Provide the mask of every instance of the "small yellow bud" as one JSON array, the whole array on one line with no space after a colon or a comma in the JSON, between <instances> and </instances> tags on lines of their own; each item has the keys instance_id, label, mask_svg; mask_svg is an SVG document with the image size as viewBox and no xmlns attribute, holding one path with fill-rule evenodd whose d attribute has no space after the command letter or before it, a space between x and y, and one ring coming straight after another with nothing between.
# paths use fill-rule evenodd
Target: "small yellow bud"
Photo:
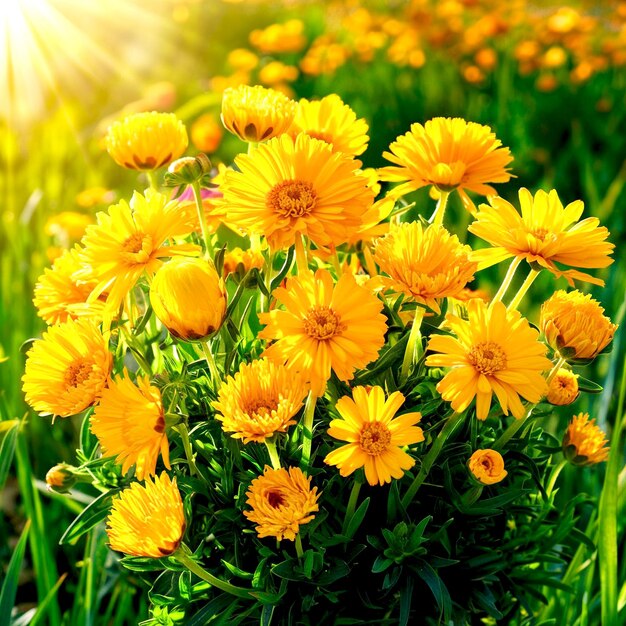
<instances>
[{"instance_id":1,"label":"small yellow bud","mask_svg":"<svg viewBox=\"0 0 626 626\"><path fill-rule=\"evenodd\" d=\"M574 373L569 370L561 368L554 376L550 382L547 397L547 401L554 405L562 406L571 404L576 400L579 394L578 377Z\"/></svg>"},{"instance_id":2,"label":"small yellow bud","mask_svg":"<svg viewBox=\"0 0 626 626\"><path fill-rule=\"evenodd\" d=\"M491 449L479 449L472 454L468 462L468 467L473 477L480 483L484 485L491 485L502 481L506 476L508 472L504 469L504 461L499 452Z\"/></svg>"},{"instance_id":3,"label":"small yellow bud","mask_svg":"<svg viewBox=\"0 0 626 626\"><path fill-rule=\"evenodd\" d=\"M71 488L75 485L78 479L75 473L76 468L65 463L61 463L52 467L46 474L46 482L50 491L54 491L58 493L68 493Z\"/></svg>"},{"instance_id":4,"label":"small yellow bud","mask_svg":"<svg viewBox=\"0 0 626 626\"><path fill-rule=\"evenodd\" d=\"M607 460L609 452L608 442L603 431L595 424L595 419L590 419L587 413L581 413L573 417L567 429L562 442L563 452L567 460L575 465L584 466L599 463Z\"/></svg>"}]
</instances>

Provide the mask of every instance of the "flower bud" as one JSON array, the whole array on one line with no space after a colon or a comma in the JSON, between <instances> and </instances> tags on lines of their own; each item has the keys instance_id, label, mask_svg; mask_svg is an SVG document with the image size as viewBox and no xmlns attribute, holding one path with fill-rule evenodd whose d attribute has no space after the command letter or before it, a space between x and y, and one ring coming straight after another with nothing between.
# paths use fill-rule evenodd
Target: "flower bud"
<instances>
[{"instance_id":1,"label":"flower bud","mask_svg":"<svg viewBox=\"0 0 626 626\"><path fill-rule=\"evenodd\" d=\"M569 405L575 401L579 395L578 376L569 370L561 368L553 377L549 384L547 400L551 404L559 406Z\"/></svg>"},{"instance_id":2,"label":"flower bud","mask_svg":"<svg viewBox=\"0 0 626 626\"><path fill-rule=\"evenodd\" d=\"M587 413L581 413L573 417L565 433L562 444L563 452L566 459L574 465L581 466L596 464L607 460L609 452L608 442L603 431L595 424L595 419L590 419Z\"/></svg>"},{"instance_id":3,"label":"flower bud","mask_svg":"<svg viewBox=\"0 0 626 626\"><path fill-rule=\"evenodd\" d=\"M226 292L224 283L213 266L203 259L178 257L173 259L161 267L154 276L150 290L150 301L156 315L173 336L187 341L203 339L215 333L222 325L226 311Z\"/></svg>"},{"instance_id":4,"label":"flower bud","mask_svg":"<svg viewBox=\"0 0 626 626\"><path fill-rule=\"evenodd\" d=\"M164 186L171 187L181 185L188 185L202 181L203 177L211 172L211 163L207 155L200 153L194 157L182 157L171 163L164 177Z\"/></svg>"},{"instance_id":5,"label":"flower bud","mask_svg":"<svg viewBox=\"0 0 626 626\"><path fill-rule=\"evenodd\" d=\"M46 475L46 482L50 491L54 491L58 493L68 493L71 488L75 485L79 478L75 475L76 468L65 463L60 463L51 468Z\"/></svg>"},{"instance_id":6,"label":"flower bud","mask_svg":"<svg viewBox=\"0 0 626 626\"><path fill-rule=\"evenodd\" d=\"M504 469L504 461L499 452L491 449L479 449L472 454L468 462L468 467L474 479L483 485L491 485L502 481L506 476L508 472Z\"/></svg>"}]
</instances>

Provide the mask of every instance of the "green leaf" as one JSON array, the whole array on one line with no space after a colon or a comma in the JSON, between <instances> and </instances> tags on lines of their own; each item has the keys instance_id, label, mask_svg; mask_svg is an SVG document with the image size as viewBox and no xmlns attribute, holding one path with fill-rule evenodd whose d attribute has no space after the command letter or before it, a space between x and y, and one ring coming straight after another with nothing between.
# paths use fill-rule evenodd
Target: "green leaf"
<instances>
[{"instance_id":1,"label":"green leaf","mask_svg":"<svg viewBox=\"0 0 626 626\"><path fill-rule=\"evenodd\" d=\"M435 598L438 607L443 617L442 623L447 623L452 609L452 603L450 595L446 586L433 568L427 562L415 569L422 580L427 584Z\"/></svg>"},{"instance_id":2,"label":"green leaf","mask_svg":"<svg viewBox=\"0 0 626 626\"><path fill-rule=\"evenodd\" d=\"M353 538L364 519L368 509L370 501L370 498L368 497L361 503L352 516L347 526L346 535L349 539Z\"/></svg>"},{"instance_id":3,"label":"green leaf","mask_svg":"<svg viewBox=\"0 0 626 626\"><path fill-rule=\"evenodd\" d=\"M105 519L110 511L112 497L119 492L119 489L114 489L101 495L93 501L77 516L64 533L59 542L61 545L68 544L75 544L80 537Z\"/></svg>"},{"instance_id":4,"label":"green leaf","mask_svg":"<svg viewBox=\"0 0 626 626\"><path fill-rule=\"evenodd\" d=\"M599 393L603 391L603 387L592 381L582 377L578 375L577 383L578 381L578 387L580 391L588 393Z\"/></svg>"},{"instance_id":5,"label":"green leaf","mask_svg":"<svg viewBox=\"0 0 626 626\"><path fill-rule=\"evenodd\" d=\"M4 425L12 423L2 440L0 447L0 491L2 490L6 481L11 464L14 456L20 425L19 420L8 420L1 423Z\"/></svg>"},{"instance_id":6,"label":"green leaf","mask_svg":"<svg viewBox=\"0 0 626 626\"><path fill-rule=\"evenodd\" d=\"M271 291L275 290L281 283L289 271L293 262L295 255L295 247L293 246L289 248L286 256L285 261L279 272L271 281Z\"/></svg>"},{"instance_id":7,"label":"green leaf","mask_svg":"<svg viewBox=\"0 0 626 626\"><path fill-rule=\"evenodd\" d=\"M381 573L387 569L393 564L393 560L385 557L381 555L376 558L372 567L372 573Z\"/></svg>"},{"instance_id":8,"label":"green leaf","mask_svg":"<svg viewBox=\"0 0 626 626\"><path fill-rule=\"evenodd\" d=\"M400 607L399 626L407 626L409 622L411 605L411 600L414 586L413 579L409 577L400 595Z\"/></svg>"},{"instance_id":9,"label":"green leaf","mask_svg":"<svg viewBox=\"0 0 626 626\"><path fill-rule=\"evenodd\" d=\"M27 520L19 540L12 555L0 593L0 624L10 624L12 611L15 601L19 575L26 546L27 539L30 527L30 520Z\"/></svg>"},{"instance_id":10,"label":"green leaf","mask_svg":"<svg viewBox=\"0 0 626 626\"><path fill-rule=\"evenodd\" d=\"M37 610L31 621L29 622L29 626L37 626L40 622L42 618L46 615L48 607L58 591L68 574L66 573L60 577L55 585L50 590L44 599L38 605Z\"/></svg>"}]
</instances>

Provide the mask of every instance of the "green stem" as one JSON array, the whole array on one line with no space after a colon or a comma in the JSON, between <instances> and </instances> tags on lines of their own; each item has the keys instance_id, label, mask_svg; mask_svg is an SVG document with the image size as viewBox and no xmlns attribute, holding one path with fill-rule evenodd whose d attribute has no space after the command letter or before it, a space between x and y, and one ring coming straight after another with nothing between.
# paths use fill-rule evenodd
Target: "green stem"
<instances>
[{"instance_id":1,"label":"green stem","mask_svg":"<svg viewBox=\"0 0 626 626\"><path fill-rule=\"evenodd\" d=\"M280 461L275 442L268 439L266 439L265 444L269 453L269 455L272 467L276 470L280 469L281 465Z\"/></svg>"},{"instance_id":2,"label":"green stem","mask_svg":"<svg viewBox=\"0 0 626 626\"><path fill-rule=\"evenodd\" d=\"M179 549L172 555L183 565L190 571L216 588L235 596L248 599L253 599L249 592L253 591L235 586L214 576L203 568L181 549Z\"/></svg>"},{"instance_id":3,"label":"green stem","mask_svg":"<svg viewBox=\"0 0 626 626\"><path fill-rule=\"evenodd\" d=\"M470 489L464 493L461 499L463 506L470 506L476 502L480 497L484 488L483 486L475 486Z\"/></svg>"},{"instance_id":4,"label":"green stem","mask_svg":"<svg viewBox=\"0 0 626 626\"><path fill-rule=\"evenodd\" d=\"M299 533L297 533L296 536L295 543L296 553L299 559L303 557L303 549L301 537Z\"/></svg>"},{"instance_id":5,"label":"green stem","mask_svg":"<svg viewBox=\"0 0 626 626\"><path fill-rule=\"evenodd\" d=\"M271 289L271 285L273 278L273 269L275 257L276 252L270 251L268 254L268 265L265 273L264 274L264 283L267 291L270 295L266 297L262 290L260 293L260 309L262 313L269 309L272 288Z\"/></svg>"},{"instance_id":6,"label":"green stem","mask_svg":"<svg viewBox=\"0 0 626 626\"><path fill-rule=\"evenodd\" d=\"M302 452L300 465L303 470L308 470L310 462L312 442L313 432L313 420L317 398L311 389L308 395L305 406L302 424L303 435Z\"/></svg>"},{"instance_id":7,"label":"green stem","mask_svg":"<svg viewBox=\"0 0 626 626\"><path fill-rule=\"evenodd\" d=\"M355 480L350 495L342 527L342 535L346 535L347 530L348 526L356 508L356 505L362 484L359 480Z\"/></svg>"},{"instance_id":8,"label":"green stem","mask_svg":"<svg viewBox=\"0 0 626 626\"><path fill-rule=\"evenodd\" d=\"M447 206L448 200L450 193L449 191L440 191L440 196L436 206L435 212L434 212L429 221L434 225L442 226L445 212Z\"/></svg>"},{"instance_id":9,"label":"green stem","mask_svg":"<svg viewBox=\"0 0 626 626\"><path fill-rule=\"evenodd\" d=\"M408 378L410 368L415 361L419 359L421 351L421 335L420 330L422 321L425 313L425 309L418 305L415 311L415 315L407 343L403 360L400 377L400 381L403 382Z\"/></svg>"},{"instance_id":10,"label":"green stem","mask_svg":"<svg viewBox=\"0 0 626 626\"><path fill-rule=\"evenodd\" d=\"M549 385L554 377L563 366L566 362L566 358L559 356L557 362L551 370L546 380L547 385Z\"/></svg>"},{"instance_id":11,"label":"green stem","mask_svg":"<svg viewBox=\"0 0 626 626\"><path fill-rule=\"evenodd\" d=\"M563 457L560 462L554 467L551 473L548 483L546 487L546 493L549 498L552 494L557 480L562 470L565 466L567 464L567 460Z\"/></svg>"},{"instance_id":12,"label":"green stem","mask_svg":"<svg viewBox=\"0 0 626 626\"><path fill-rule=\"evenodd\" d=\"M213 355L210 348L209 341L201 341L202 348L205 359L207 362L211 376L211 382L215 390L221 382L221 377L218 369Z\"/></svg>"},{"instance_id":13,"label":"green stem","mask_svg":"<svg viewBox=\"0 0 626 626\"><path fill-rule=\"evenodd\" d=\"M423 459L421 469L402 499L402 506L406 509L423 483L447 440L453 433L461 422L465 415L464 413L454 413L447 421L437 437L434 441L429 451Z\"/></svg>"},{"instance_id":14,"label":"green stem","mask_svg":"<svg viewBox=\"0 0 626 626\"><path fill-rule=\"evenodd\" d=\"M200 224L204 246L206 258L212 258L214 252L208 231L204 209L202 201L200 184L197 180L191 184L194 197L198 218Z\"/></svg>"},{"instance_id":15,"label":"green stem","mask_svg":"<svg viewBox=\"0 0 626 626\"><path fill-rule=\"evenodd\" d=\"M181 422L176 426L176 430L179 432L185 453L188 463L191 475L199 475L194 459L193 451L188 431L187 426L185 422Z\"/></svg>"},{"instance_id":16,"label":"green stem","mask_svg":"<svg viewBox=\"0 0 626 626\"><path fill-rule=\"evenodd\" d=\"M156 183L155 174L153 171L147 170L146 169L145 174L148 180L149 186L149 188L155 191L159 191Z\"/></svg>"},{"instance_id":17,"label":"green stem","mask_svg":"<svg viewBox=\"0 0 626 626\"><path fill-rule=\"evenodd\" d=\"M508 310L516 310L521 301L528 290L539 274L539 271L531 269L527 277L512 300L508 306Z\"/></svg>"},{"instance_id":18,"label":"green stem","mask_svg":"<svg viewBox=\"0 0 626 626\"><path fill-rule=\"evenodd\" d=\"M492 446L493 449L498 450L502 448L522 427L530 416L534 407L531 405L520 419L515 418L514 420L502 434L494 443Z\"/></svg>"},{"instance_id":19,"label":"green stem","mask_svg":"<svg viewBox=\"0 0 626 626\"><path fill-rule=\"evenodd\" d=\"M308 270L308 263L306 249L306 245L303 235L296 234L295 243L296 267L297 267L298 275Z\"/></svg>"},{"instance_id":20,"label":"green stem","mask_svg":"<svg viewBox=\"0 0 626 626\"><path fill-rule=\"evenodd\" d=\"M508 269L504 279L502 283L497 292L492 300L492 304L496 302L501 301L509 287L515 274L518 267L521 262L521 258L517 257L514 257Z\"/></svg>"}]
</instances>

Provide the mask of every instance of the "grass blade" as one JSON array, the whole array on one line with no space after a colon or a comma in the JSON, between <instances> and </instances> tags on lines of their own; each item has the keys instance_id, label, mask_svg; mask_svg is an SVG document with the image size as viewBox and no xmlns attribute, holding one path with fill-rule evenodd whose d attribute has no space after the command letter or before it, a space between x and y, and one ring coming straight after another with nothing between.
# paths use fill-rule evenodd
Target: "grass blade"
<instances>
[{"instance_id":1,"label":"grass blade","mask_svg":"<svg viewBox=\"0 0 626 626\"><path fill-rule=\"evenodd\" d=\"M12 611L15 601L17 589L19 573L21 569L23 559L30 527L30 520L28 520L12 555L6 575L0 591L0 624L10 624Z\"/></svg>"}]
</instances>

